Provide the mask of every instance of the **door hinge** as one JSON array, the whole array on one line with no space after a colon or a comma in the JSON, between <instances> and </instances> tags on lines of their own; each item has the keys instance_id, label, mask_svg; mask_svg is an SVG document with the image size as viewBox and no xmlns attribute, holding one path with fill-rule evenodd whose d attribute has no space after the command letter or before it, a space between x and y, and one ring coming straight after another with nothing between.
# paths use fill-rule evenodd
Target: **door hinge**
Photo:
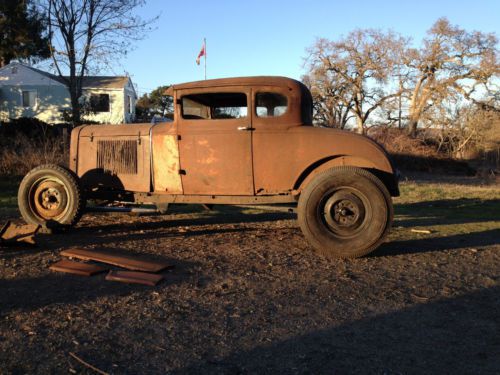
<instances>
[{"instance_id":1,"label":"door hinge","mask_svg":"<svg viewBox=\"0 0 500 375\"><path fill-rule=\"evenodd\" d=\"M181 135L177 135L177 139L179 142L182 138Z\"/></svg>"},{"instance_id":2,"label":"door hinge","mask_svg":"<svg viewBox=\"0 0 500 375\"><path fill-rule=\"evenodd\" d=\"M186 171L183 169L179 169L179 174L182 175L186 175Z\"/></svg>"}]
</instances>

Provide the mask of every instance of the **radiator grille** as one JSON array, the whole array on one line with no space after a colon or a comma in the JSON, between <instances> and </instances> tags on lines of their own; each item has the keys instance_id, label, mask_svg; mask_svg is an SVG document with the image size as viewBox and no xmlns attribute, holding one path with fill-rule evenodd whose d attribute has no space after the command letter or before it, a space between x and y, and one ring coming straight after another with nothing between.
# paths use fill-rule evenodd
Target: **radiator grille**
<instances>
[{"instance_id":1,"label":"radiator grille","mask_svg":"<svg viewBox=\"0 0 500 375\"><path fill-rule=\"evenodd\" d=\"M97 168L102 169L106 172L114 174L137 174L137 140L109 141L105 141L98 141L97 146Z\"/></svg>"}]
</instances>

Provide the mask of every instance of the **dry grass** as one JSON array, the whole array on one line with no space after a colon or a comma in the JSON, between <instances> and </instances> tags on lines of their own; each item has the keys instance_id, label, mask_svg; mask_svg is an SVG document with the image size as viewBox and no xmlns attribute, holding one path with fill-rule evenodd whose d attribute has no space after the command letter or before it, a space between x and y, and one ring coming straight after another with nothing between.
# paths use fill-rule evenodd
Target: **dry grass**
<instances>
[{"instance_id":1,"label":"dry grass","mask_svg":"<svg viewBox=\"0 0 500 375\"><path fill-rule=\"evenodd\" d=\"M23 175L33 168L39 165L49 163L63 165L68 165L68 148L64 141L63 137L42 137L34 139L22 134L18 134L15 138L11 139L8 144L4 144L0 150L0 175L9 175L16 176Z\"/></svg>"}]
</instances>

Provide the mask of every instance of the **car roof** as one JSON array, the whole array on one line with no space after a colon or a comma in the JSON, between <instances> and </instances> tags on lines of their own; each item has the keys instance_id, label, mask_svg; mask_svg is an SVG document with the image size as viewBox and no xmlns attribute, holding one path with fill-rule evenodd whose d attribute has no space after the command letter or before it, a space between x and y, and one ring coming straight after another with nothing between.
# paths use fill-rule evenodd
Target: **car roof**
<instances>
[{"instance_id":1,"label":"car roof","mask_svg":"<svg viewBox=\"0 0 500 375\"><path fill-rule=\"evenodd\" d=\"M204 88L227 86L254 86L252 85L261 86L286 86L290 87L303 86L301 82L290 78L277 76L257 76L253 77L237 77L216 79L204 80L172 85L172 89L176 90L181 89Z\"/></svg>"}]
</instances>

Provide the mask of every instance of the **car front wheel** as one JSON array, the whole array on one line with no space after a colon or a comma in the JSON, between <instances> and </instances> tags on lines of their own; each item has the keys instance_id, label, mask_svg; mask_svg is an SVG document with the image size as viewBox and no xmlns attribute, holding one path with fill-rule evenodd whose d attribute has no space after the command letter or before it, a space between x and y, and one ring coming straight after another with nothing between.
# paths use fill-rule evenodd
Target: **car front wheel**
<instances>
[{"instance_id":1,"label":"car front wheel","mask_svg":"<svg viewBox=\"0 0 500 375\"><path fill-rule=\"evenodd\" d=\"M47 164L35 168L28 173L23 179L20 185L18 193L18 204L20 212L26 222L33 224L38 224L47 229L60 229L74 225L80 218L85 206L85 202L82 191L79 184L78 178L72 171L60 166Z\"/></svg>"}]
</instances>

